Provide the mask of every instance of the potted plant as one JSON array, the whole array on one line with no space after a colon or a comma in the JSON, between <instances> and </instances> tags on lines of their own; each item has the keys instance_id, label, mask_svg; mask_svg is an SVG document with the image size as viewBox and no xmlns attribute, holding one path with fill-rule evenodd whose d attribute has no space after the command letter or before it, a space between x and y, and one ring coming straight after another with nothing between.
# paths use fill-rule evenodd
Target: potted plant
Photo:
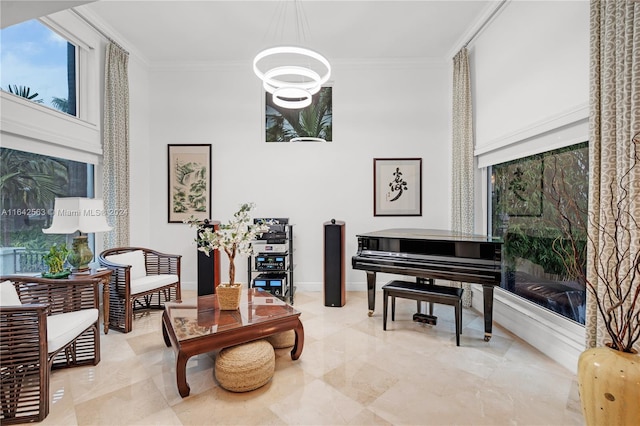
<instances>
[{"instance_id":1,"label":"potted plant","mask_svg":"<svg viewBox=\"0 0 640 426\"><path fill-rule=\"evenodd\" d=\"M65 261L69 253L69 251L65 245L59 246L55 243L44 256L43 254L43 260L48 268L48 272L43 272L42 276L46 278L65 278L71 274L70 268L65 269L64 266Z\"/></svg>"},{"instance_id":2,"label":"potted plant","mask_svg":"<svg viewBox=\"0 0 640 426\"><path fill-rule=\"evenodd\" d=\"M243 203L227 224L220 224L217 230L203 226L193 217L185 221L191 226L196 226L198 229L196 241L199 250L208 255L214 250L220 250L225 252L229 260L229 282L220 284L216 290L221 310L234 310L239 307L241 284L235 282L235 260L238 255L249 255L253 253L252 241L268 230L268 223L251 223L250 212L255 207L255 203Z\"/></svg>"},{"instance_id":3,"label":"potted plant","mask_svg":"<svg viewBox=\"0 0 640 426\"><path fill-rule=\"evenodd\" d=\"M579 266L577 244L572 244L573 250L567 253L575 256L567 261L568 268L573 267L576 275L582 279L596 303L599 316L610 340L604 346L589 348L582 353L578 362L578 385L583 411L587 425L604 424L635 424L640 417L640 361L637 343L640 338L640 249L637 242L640 232L640 223L634 212L637 201L633 186L633 176L637 176L640 165L640 132L631 139L632 151L629 166L624 173L618 175L616 183L610 188L612 195L599 201L609 214L598 219L591 217L587 237L589 248L590 274ZM567 220L567 228L571 228L571 222ZM568 231L570 238L574 234Z\"/></svg>"}]
</instances>

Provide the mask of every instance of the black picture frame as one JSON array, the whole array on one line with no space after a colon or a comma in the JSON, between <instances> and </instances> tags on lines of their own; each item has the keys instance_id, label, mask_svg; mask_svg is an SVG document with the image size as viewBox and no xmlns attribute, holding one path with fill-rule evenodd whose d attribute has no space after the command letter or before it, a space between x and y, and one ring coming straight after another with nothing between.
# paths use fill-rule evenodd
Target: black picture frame
<instances>
[{"instance_id":1,"label":"black picture frame","mask_svg":"<svg viewBox=\"0 0 640 426\"><path fill-rule=\"evenodd\" d=\"M200 221L211 218L211 182L212 178L211 161L211 144L168 144L168 223L182 223L193 216Z\"/></svg>"},{"instance_id":2,"label":"black picture frame","mask_svg":"<svg viewBox=\"0 0 640 426\"><path fill-rule=\"evenodd\" d=\"M422 216L422 158L374 158L373 162L374 202L374 216Z\"/></svg>"}]
</instances>

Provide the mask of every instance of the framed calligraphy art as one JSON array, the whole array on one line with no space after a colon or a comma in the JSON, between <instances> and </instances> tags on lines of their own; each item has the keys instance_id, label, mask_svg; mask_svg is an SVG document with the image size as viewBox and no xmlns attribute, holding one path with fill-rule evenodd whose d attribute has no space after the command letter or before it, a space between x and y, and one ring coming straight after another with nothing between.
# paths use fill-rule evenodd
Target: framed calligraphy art
<instances>
[{"instance_id":1,"label":"framed calligraphy art","mask_svg":"<svg viewBox=\"0 0 640 426\"><path fill-rule=\"evenodd\" d=\"M168 223L181 223L192 216L202 221L211 217L211 144L186 145L168 144Z\"/></svg>"},{"instance_id":2,"label":"framed calligraphy art","mask_svg":"<svg viewBox=\"0 0 640 426\"><path fill-rule=\"evenodd\" d=\"M421 187L422 175L422 158L392 158L388 159L374 158L374 216L422 216L422 191Z\"/></svg>"}]
</instances>

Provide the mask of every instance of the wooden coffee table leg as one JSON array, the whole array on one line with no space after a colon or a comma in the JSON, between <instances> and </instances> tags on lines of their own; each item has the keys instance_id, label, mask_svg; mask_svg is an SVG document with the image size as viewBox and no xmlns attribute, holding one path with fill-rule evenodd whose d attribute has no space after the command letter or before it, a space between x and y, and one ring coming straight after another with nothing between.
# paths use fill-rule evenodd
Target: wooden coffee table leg
<instances>
[{"instance_id":1,"label":"wooden coffee table leg","mask_svg":"<svg viewBox=\"0 0 640 426\"><path fill-rule=\"evenodd\" d=\"M304 331L303 326L300 320L298 318L297 324L294 330L295 334L295 343L293 349L292 347L291 356L292 360L297 360L300 356L302 352L304 344Z\"/></svg>"},{"instance_id":2,"label":"wooden coffee table leg","mask_svg":"<svg viewBox=\"0 0 640 426\"><path fill-rule=\"evenodd\" d=\"M162 331L165 344L167 347L171 347L171 342L168 333L167 328L164 317L163 316L162 327Z\"/></svg>"},{"instance_id":3,"label":"wooden coffee table leg","mask_svg":"<svg viewBox=\"0 0 640 426\"><path fill-rule=\"evenodd\" d=\"M186 380L186 366L189 356L180 351L179 351L177 355L176 366L176 378L179 394L184 398L190 394L190 388Z\"/></svg>"}]
</instances>

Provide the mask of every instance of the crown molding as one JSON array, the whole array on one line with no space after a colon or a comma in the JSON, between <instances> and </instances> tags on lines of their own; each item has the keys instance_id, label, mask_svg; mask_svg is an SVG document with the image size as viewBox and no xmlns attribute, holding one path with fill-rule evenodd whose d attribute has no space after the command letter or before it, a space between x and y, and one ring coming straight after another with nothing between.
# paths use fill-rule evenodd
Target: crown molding
<instances>
[{"instance_id":1,"label":"crown molding","mask_svg":"<svg viewBox=\"0 0 640 426\"><path fill-rule=\"evenodd\" d=\"M108 36L116 43L120 45L130 53L130 60L134 59L142 65L148 68L150 67L150 60L144 55L127 39L101 18L89 9L81 6L73 9L73 11L96 27L97 31L95 32L102 32L101 37Z\"/></svg>"}]
</instances>

